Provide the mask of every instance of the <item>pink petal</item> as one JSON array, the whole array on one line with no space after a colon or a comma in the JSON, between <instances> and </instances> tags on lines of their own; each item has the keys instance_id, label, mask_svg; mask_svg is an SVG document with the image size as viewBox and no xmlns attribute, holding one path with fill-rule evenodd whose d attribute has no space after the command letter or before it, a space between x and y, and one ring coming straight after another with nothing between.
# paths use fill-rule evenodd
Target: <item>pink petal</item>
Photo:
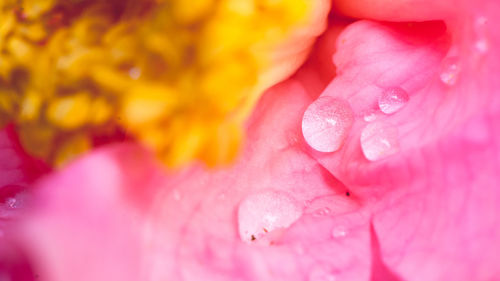
<instances>
[{"instance_id":1,"label":"pink petal","mask_svg":"<svg viewBox=\"0 0 500 281\"><path fill-rule=\"evenodd\" d=\"M496 254L500 248L498 222L499 190L498 157L500 130L495 126L500 114L498 103L498 53L493 47L500 45L491 21L487 30L490 52L474 52L468 28L473 25L473 19L462 15L464 26L451 26L452 38L441 23L403 24L386 24L363 21L353 24L342 33L335 57L338 75L322 94L348 99L357 116L349 135L341 149L335 153L320 154L310 149L302 137L301 128L302 114L328 78L328 73L318 78L306 71L323 56L314 57L295 78L273 88L262 99L248 125L248 141L240 160L232 168L209 171L197 166L171 175L163 173L147 152L129 145L117 146L96 152L65 170L49 177L40 184L36 204L23 230L21 239L33 266L44 280L369 280L493 280L498 274ZM403 87L411 96L407 105L392 115L377 114L377 120L389 123L399 129L399 152L379 161L368 161L361 150L360 135L366 123L363 118L366 111L375 109L379 91L392 86ZM457 46L463 63L460 76L455 85L450 87L439 81L440 65L451 43ZM481 14L492 21L497 10L490 8ZM255 233L255 240L245 238L245 230ZM324 55L332 50L323 46ZM258 216L250 213L254 205ZM266 226L262 232L254 226Z\"/></svg>"}]
</instances>

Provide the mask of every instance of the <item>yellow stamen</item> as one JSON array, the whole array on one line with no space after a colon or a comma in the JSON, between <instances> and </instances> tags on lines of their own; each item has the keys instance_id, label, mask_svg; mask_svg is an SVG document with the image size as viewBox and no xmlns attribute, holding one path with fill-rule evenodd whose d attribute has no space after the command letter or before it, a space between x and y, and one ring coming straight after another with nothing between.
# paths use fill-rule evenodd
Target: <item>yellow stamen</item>
<instances>
[{"instance_id":1,"label":"yellow stamen","mask_svg":"<svg viewBox=\"0 0 500 281\"><path fill-rule=\"evenodd\" d=\"M75 156L91 148L92 138L117 126L150 148L168 165L177 166L198 158L211 166L229 162L237 153L242 137L243 123L263 90L285 76L272 74L276 50L296 29L305 28L312 20L312 9L320 0L126 0L120 1L0 0L0 124L15 122L22 143L29 153L61 166ZM298 54L293 61L300 61Z\"/></svg>"}]
</instances>

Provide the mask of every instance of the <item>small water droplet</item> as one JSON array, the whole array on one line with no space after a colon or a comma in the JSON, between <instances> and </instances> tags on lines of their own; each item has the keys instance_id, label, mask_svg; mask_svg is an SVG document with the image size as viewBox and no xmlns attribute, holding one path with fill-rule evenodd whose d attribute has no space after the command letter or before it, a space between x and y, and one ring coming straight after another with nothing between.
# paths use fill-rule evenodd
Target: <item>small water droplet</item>
<instances>
[{"instance_id":1,"label":"small water droplet","mask_svg":"<svg viewBox=\"0 0 500 281\"><path fill-rule=\"evenodd\" d=\"M324 208L319 208L319 209L315 211L313 215L316 216L324 216L328 215L331 211L328 207L322 207Z\"/></svg>"},{"instance_id":2,"label":"small water droplet","mask_svg":"<svg viewBox=\"0 0 500 281\"><path fill-rule=\"evenodd\" d=\"M478 52L483 54L488 52L489 48L489 43L487 39L483 38L481 38L476 41L474 45L475 48Z\"/></svg>"},{"instance_id":3,"label":"small water droplet","mask_svg":"<svg viewBox=\"0 0 500 281\"><path fill-rule=\"evenodd\" d=\"M455 56L444 58L441 64L441 69L440 78L443 83L449 86L450 86L454 85L457 81L460 71L461 71L458 57Z\"/></svg>"},{"instance_id":4,"label":"small water droplet","mask_svg":"<svg viewBox=\"0 0 500 281\"><path fill-rule=\"evenodd\" d=\"M10 208L16 208L17 206L17 202L16 198L12 197L6 199L6 205Z\"/></svg>"},{"instance_id":5,"label":"small water droplet","mask_svg":"<svg viewBox=\"0 0 500 281\"><path fill-rule=\"evenodd\" d=\"M475 38L474 42L474 46L475 51L481 54L484 54L488 52L490 47L488 36L487 26L488 20L485 16L480 16L475 19L474 26L474 31L473 38Z\"/></svg>"},{"instance_id":6,"label":"small water droplet","mask_svg":"<svg viewBox=\"0 0 500 281\"><path fill-rule=\"evenodd\" d=\"M21 207L23 202L22 201L24 200L22 200L20 195L18 195L16 196L7 198L4 202L5 206L12 209L17 209Z\"/></svg>"},{"instance_id":7,"label":"small water droplet","mask_svg":"<svg viewBox=\"0 0 500 281\"><path fill-rule=\"evenodd\" d=\"M332 237L337 238L341 238L346 236L347 234L347 230L342 226L337 226L339 227L335 227L332 231Z\"/></svg>"},{"instance_id":8,"label":"small water droplet","mask_svg":"<svg viewBox=\"0 0 500 281\"><path fill-rule=\"evenodd\" d=\"M391 87L384 91L380 97L379 96L378 104L381 111L386 114L390 114L394 113L398 111L403 107L404 107L409 100L409 96L407 92L403 89L399 87Z\"/></svg>"},{"instance_id":9,"label":"small water droplet","mask_svg":"<svg viewBox=\"0 0 500 281\"><path fill-rule=\"evenodd\" d=\"M488 20L485 16L478 16L476 19L475 23L476 27L476 28L480 28L486 24Z\"/></svg>"},{"instance_id":10,"label":"small water droplet","mask_svg":"<svg viewBox=\"0 0 500 281\"><path fill-rule=\"evenodd\" d=\"M325 268L321 266L317 266L312 269L309 275L309 281L336 281L336 278L334 274Z\"/></svg>"},{"instance_id":11,"label":"small water droplet","mask_svg":"<svg viewBox=\"0 0 500 281\"><path fill-rule=\"evenodd\" d=\"M354 121L354 114L349 104L343 100L327 96L324 96L319 98L308 107L304 114L302 121L302 132L307 143L314 149L321 152L333 152L339 149L345 140Z\"/></svg>"},{"instance_id":12,"label":"small water droplet","mask_svg":"<svg viewBox=\"0 0 500 281\"><path fill-rule=\"evenodd\" d=\"M373 111L369 111L371 112L367 112L363 117L364 121L368 122L372 122L375 121L377 116L375 112Z\"/></svg>"},{"instance_id":13,"label":"small water droplet","mask_svg":"<svg viewBox=\"0 0 500 281\"><path fill-rule=\"evenodd\" d=\"M397 153L399 150L399 142L398 129L390 124L379 122L369 124L362 130L361 137L361 144L362 150L366 158L371 161L376 161Z\"/></svg>"},{"instance_id":14,"label":"small water droplet","mask_svg":"<svg viewBox=\"0 0 500 281\"><path fill-rule=\"evenodd\" d=\"M254 240L259 240L275 231L288 228L293 223L302 216L302 210L296 202L289 196L285 193L272 190L268 190L260 193L250 195L241 202L238 208L238 223L240 238L245 242L250 243Z\"/></svg>"},{"instance_id":15,"label":"small water droplet","mask_svg":"<svg viewBox=\"0 0 500 281\"><path fill-rule=\"evenodd\" d=\"M137 80L141 75L141 69L137 67L131 67L129 71L129 75L132 79Z\"/></svg>"},{"instance_id":16,"label":"small water droplet","mask_svg":"<svg viewBox=\"0 0 500 281\"><path fill-rule=\"evenodd\" d=\"M175 188L172 192L172 197L173 195L174 200L178 201L181 200L181 193L176 189Z\"/></svg>"}]
</instances>

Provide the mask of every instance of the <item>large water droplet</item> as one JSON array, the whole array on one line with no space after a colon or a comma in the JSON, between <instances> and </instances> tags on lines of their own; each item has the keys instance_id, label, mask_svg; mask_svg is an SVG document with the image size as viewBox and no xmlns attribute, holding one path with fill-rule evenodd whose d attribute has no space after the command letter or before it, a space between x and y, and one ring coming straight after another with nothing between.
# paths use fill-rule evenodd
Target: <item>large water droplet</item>
<instances>
[{"instance_id":1,"label":"large water droplet","mask_svg":"<svg viewBox=\"0 0 500 281\"><path fill-rule=\"evenodd\" d=\"M265 240L266 236L269 236L271 232L281 230L287 228L298 219L302 216L302 210L297 202L285 193L271 190L250 195L241 202L238 209L238 223L240 238L245 242L252 243L256 240ZM267 242L272 243L272 241Z\"/></svg>"},{"instance_id":2,"label":"large water droplet","mask_svg":"<svg viewBox=\"0 0 500 281\"><path fill-rule=\"evenodd\" d=\"M450 86L454 85L457 81L460 71L461 71L458 57L454 56L444 58L441 64L441 69L440 78L443 83L449 86Z\"/></svg>"},{"instance_id":3,"label":"large water droplet","mask_svg":"<svg viewBox=\"0 0 500 281\"><path fill-rule=\"evenodd\" d=\"M409 100L409 96L407 92L403 89L399 87L392 87L385 90L379 98L378 103L380 109L383 113L387 114L391 114L396 112L406 105Z\"/></svg>"},{"instance_id":4,"label":"large water droplet","mask_svg":"<svg viewBox=\"0 0 500 281\"><path fill-rule=\"evenodd\" d=\"M302 132L307 143L314 149L321 152L334 152L340 148L347 136L354 120L354 114L349 104L343 100L326 96L324 96L319 98L308 107L304 114L302 121Z\"/></svg>"},{"instance_id":5,"label":"large water droplet","mask_svg":"<svg viewBox=\"0 0 500 281\"><path fill-rule=\"evenodd\" d=\"M365 156L368 160L373 161L379 160L394 154L399 151L399 142L398 129L390 124L379 122L369 124L362 130L361 137L361 144L362 150Z\"/></svg>"}]
</instances>

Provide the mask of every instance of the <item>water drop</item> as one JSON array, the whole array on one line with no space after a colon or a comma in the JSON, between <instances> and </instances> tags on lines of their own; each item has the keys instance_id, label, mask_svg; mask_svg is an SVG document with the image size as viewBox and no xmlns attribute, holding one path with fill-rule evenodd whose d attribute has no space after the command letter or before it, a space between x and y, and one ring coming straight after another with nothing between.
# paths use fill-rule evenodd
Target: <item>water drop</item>
<instances>
[{"instance_id":1,"label":"water drop","mask_svg":"<svg viewBox=\"0 0 500 281\"><path fill-rule=\"evenodd\" d=\"M379 96L378 104L381 111L386 114L390 114L394 113L398 111L403 107L404 107L409 100L409 96L407 92L403 89L399 87L391 87L384 91L380 97Z\"/></svg>"},{"instance_id":2,"label":"water drop","mask_svg":"<svg viewBox=\"0 0 500 281\"><path fill-rule=\"evenodd\" d=\"M327 269L321 266L318 266L314 268L310 272L308 281L336 281L336 278L334 274Z\"/></svg>"},{"instance_id":3,"label":"water drop","mask_svg":"<svg viewBox=\"0 0 500 281\"><path fill-rule=\"evenodd\" d=\"M474 33L473 37L475 38L474 43L474 48L478 53L483 54L487 53L489 50L490 46L487 34L488 34L487 30L487 26L488 20L486 17L482 16L476 18L474 25Z\"/></svg>"},{"instance_id":4,"label":"water drop","mask_svg":"<svg viewBox=\"0 0 500 281\"><path fill-rule=\"evenodd\" d=\"M13 209L18 207L18 203L16 198L14 197L9 197L11 198L7 198L5 202L8 207Z\"/></svg>"},{"instance_id":5,"label":"water drop","mask_svg":"<svg viewBox=\"0 0 500 281\"><path fill-rule=\"evenodd\" d=\"M141 75L141 69L137 67L132 67L129 71L129 75L132 79L137 80Z\"/></svg>"},{"instance_id":6,"label":"water drop","mask_svg":"<svg viewBox=\"0 0 500 281\"><path fill-rule=\"evenodd\" d=\"M308 107L304 114L302 121L302 132L307 143L314 149L321 152L333 152L337 150L341 147L349 132L354 120L354 114L349 104L343 100L327 96L324 96L319 98Z\"/></svg>"},{"instance_id":7,"label":"water drop","mask_svg":"<svg viewBox=\"0 0 500 281\"><path fill-rule=\"evenodd\" d=\"M379 160L394 154L399 151L399 142L398 129L390 124L379 122L369 124L362 130L361 137L361 147L363 152L365 156L368 160L373 161Z\"/></svg>"},{"instance_id":8,"label":"water drop","mask_svg":"<svg viewBox=\"0 0 500 281\"><path fill-rule=\"evenodd\" d=\"M444 58L441 64L441 69L440 78L443 83L449 86L451 86L455 84L458 78L458 76L460 72L460 66L458 57L455 56Z\"/></svg>"},{"instance_id":9,"label":"water drop","mask_svg":"<svg viewBox=\"0 0 500 281\"><path fill-rule=\"evenodd\" d=\"M483 54L488 52L489 48L489 43L486 38L481 38L476 41L474 45L475 48L478 52Z\"/></svg>"},{"instance_id":10,"label":"water drop","mask_svg":"<svg viewBox=\"0 0 500 281\"><path fill-rule=\"evenodd\" d=\"M322 208L321 208L317 210L312 214L315 216L324 216L328 215L331 211L328 207L324 207Z\"/></svg>"},{"instance_id":11,"label":"water drop","mask_svg":"<svg viewBox=\"0 0 500 281\"><path fill-rule=\"evenodd\" d=\"M238 225L240 237L243 242L252 243L256 240L265 240L265 236L269 236L271 232L286 229L293 223L302 216L302 210L296 202L289 196L285 193L271 190L266 191L250 195L241 202L238 209Z\"/></svg>"},{"instance_id":12,"label":"water drop","mask_svg":"<svg viewBox=\"0 0 500 281\"><path fill-rule=\"evenodd\" d=\"M17 209L21 207L23 203L23 199L21 194L16 195L16 196L5 199L4 203L6 207L13 209Z\"/></svg>"},{"instance_id":13,"label":"water drop","mask_svg":"<svg viewBox=\"0 0 500 281\"><path fill-rule=\"evenodd\" d=\"M346 236L347 234L347 229L346 231L345 227L339 226L337 227L335 227L332 231L332 237L335 238L341 238Z\"/></svg>"}]
</instances>

